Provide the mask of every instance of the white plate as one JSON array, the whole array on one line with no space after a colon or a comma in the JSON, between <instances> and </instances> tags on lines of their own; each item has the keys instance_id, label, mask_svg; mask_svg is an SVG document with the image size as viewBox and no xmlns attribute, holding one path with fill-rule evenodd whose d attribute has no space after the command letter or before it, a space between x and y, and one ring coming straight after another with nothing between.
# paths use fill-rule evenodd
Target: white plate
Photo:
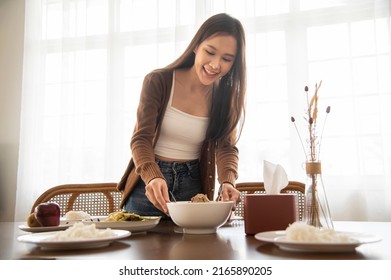
<instances>
[{"instance_id":1,"label":"white plate","mask_svg":"<svg viewBox=\"0 0 391 280\"><path fill-rule=\"evenodd\" d=\"M60 221L60 225L56 226L40 227L30 227L27 225L19 225L18 229L28 232L36 233L39 232L46 232L55 231L64 230L71 226L76 222L74 221L70 221L62 220L64 221Z\"/></svg>"},{"instance_id":2,"label":"white plate","mask_svg":"<svg viewBox=\"0 0 391 280\"><path fill-rule=\"evenodd\" d=\"M104 218L94 218L90 220L92 221L83 221L84 224L91 224L91 223L95 224L96 228L102 229L106 228L117 229L127 230L133 232L141 232L149 230L157 226L160 221L161 217L159 216L150 216L149 215L148 220L142 221L126 221L112 222L108 222L104 221Z\"/></svg>"},{"instance_id":3,"label":"white plate","mask_svg":"<svg viewBox=\"0 0 391 280\"><path fill-rule=\"evenodd\" d=\"M350 242L307 242L291 241L286 239L285 231L281 230L279 231L274 231L262 232L255 234L255 238L260 241L269 242L273 243L281 249L286 251L305 252L351 252L355 250L355 248L363 244L377 242L381 241L381 237L376 235L366 234L361 233L343 232L339 232L347 235L353 240Z\"/></svg>"},{"instance_id":4,"label":"white plate","mask_svg":"<svg viewBox=\"0 0 391 280\"><path fill-rule=\"evenodd\" d=\"M29 234L23 235L18 237L17 240L21 242L34 244L44 249L59 249L63 250L78 249L84 249L104 247L107 246L114 241L120 239L130 236L132 234L128 231L124 230L112 230L114 236L110 237L100 238L94 238L81 240L59 241L51 241L47 239L51 238L58 232L49 232Z\"/></svg>"}]
</instances>

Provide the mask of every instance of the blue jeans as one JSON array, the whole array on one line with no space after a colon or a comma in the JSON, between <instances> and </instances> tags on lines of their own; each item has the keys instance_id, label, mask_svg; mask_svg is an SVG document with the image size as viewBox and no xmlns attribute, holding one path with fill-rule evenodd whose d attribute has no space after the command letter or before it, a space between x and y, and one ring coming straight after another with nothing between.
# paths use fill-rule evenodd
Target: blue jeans
<instances>
[{"instance_id":1,"label":"blue jeans","mask_svg":"<svg viewBox=\"0 0 391 280\"><path fill-rule=\"evenodd\" d=\"M195 160L187 162L168 162L157 160L157 163L167 182L168 190L172 192L177 201L188 201L197 194L202 192L202 187L199 166L199 161ZM161 216L164 220L169 218L166 214L155 207L148 199L145 194L145 184L141 178L124 205L124 211L131 213L136 213L145 216ZM173 199L169 193L169 195L171 202Z\"/></svg>"}]
</instances>

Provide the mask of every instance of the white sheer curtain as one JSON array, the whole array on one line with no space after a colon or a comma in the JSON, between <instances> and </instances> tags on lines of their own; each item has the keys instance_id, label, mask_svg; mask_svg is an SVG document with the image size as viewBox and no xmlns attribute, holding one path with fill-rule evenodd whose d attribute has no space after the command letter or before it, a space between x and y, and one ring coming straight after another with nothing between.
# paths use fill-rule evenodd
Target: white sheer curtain
<instances>
[{"instance_id":1,"label":"white sheer curtain","mask_svg":"<svg viewBox=\"0 0 391 280\"><path fill-rule=\"evenodd\" d=\"M295 116L299 127L305 109L304 86L308 85L311 92L316 84L322 79L319 108L332 106L323 135L321 158L323 165L323 177L333 218L337 220L391 220L391 113L391 61L390 0L203 0L28 0L26 4L26 24L20 156L15 220L24 220L34 200L46 189L57 184L80 182L118 182L130 156L129 142L133 128L142 78L149 70L166 65L182 52L200 24L213 13L226 12L240 19L245 26L247 38L248 78L247 117L244 132L240 141L240 181L262 180L263 159L283 165L291 180L305 181L305 173L302 167L305 159L298 136L290 120L291 115Z\"/></svg>"}]
</instances>

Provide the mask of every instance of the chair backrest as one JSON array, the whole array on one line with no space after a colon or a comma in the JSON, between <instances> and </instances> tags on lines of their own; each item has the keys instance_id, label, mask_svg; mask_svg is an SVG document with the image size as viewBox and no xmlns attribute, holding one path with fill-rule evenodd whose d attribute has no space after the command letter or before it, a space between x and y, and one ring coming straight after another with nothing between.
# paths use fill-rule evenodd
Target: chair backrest
<instances>
[{"instance_id":1,"label":"chair backrest","mask_svg":"<svg viewBox=\"0 0 391 280\"><path fill-rule=\"evenodd\" d=\"M93 183L91 184L66 184L53 187L44 192L43 194L38 197L31 209L31 214L37 205L44 202L57 202L60 206L61 212L61 216L63 216L69 211L82 211L86 212L92 216L106 216L112 212L121 211L119 208L121 197L121 193L116 189L117 183Z\"/></svg>"},{"instance_id":2,"label":"chair backrest","mask_svg":"<svg viewBox=\"0 0 391 280\"><path fill-rule=\"evenodd\" d=\"M234 215L244 217L244 195L249 194L265 194L264 182L242 182L236 184L236 189L240 192L241 202L237 205L235 210ZM301 182L293 181L289 181L288 185L283 189L282 188L281 193L288 193L297 194L298 201L298 205L299 221L303 220L304 216L305 189L305 184Z\"/></svg>"}]
</instances>

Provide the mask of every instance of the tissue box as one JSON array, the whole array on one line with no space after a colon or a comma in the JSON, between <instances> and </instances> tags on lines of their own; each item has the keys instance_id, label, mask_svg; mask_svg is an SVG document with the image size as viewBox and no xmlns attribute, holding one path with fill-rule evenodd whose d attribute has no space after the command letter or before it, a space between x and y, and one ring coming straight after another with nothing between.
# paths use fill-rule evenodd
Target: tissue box
<instances>
[{"instance_id":1,"label":"tissue box","mask_svg":"<svg viewBox=\"0 0 391 280\"><path fill-rule=\"evenodd\" d=\"M288 226L290 224L298 220L298 199L296 194L278 194L274 195L262 194L248 194L244 196L244 214L245 234L255 234L259 232L281 230L285 230Z\"/></svg>"}]
</instances>

